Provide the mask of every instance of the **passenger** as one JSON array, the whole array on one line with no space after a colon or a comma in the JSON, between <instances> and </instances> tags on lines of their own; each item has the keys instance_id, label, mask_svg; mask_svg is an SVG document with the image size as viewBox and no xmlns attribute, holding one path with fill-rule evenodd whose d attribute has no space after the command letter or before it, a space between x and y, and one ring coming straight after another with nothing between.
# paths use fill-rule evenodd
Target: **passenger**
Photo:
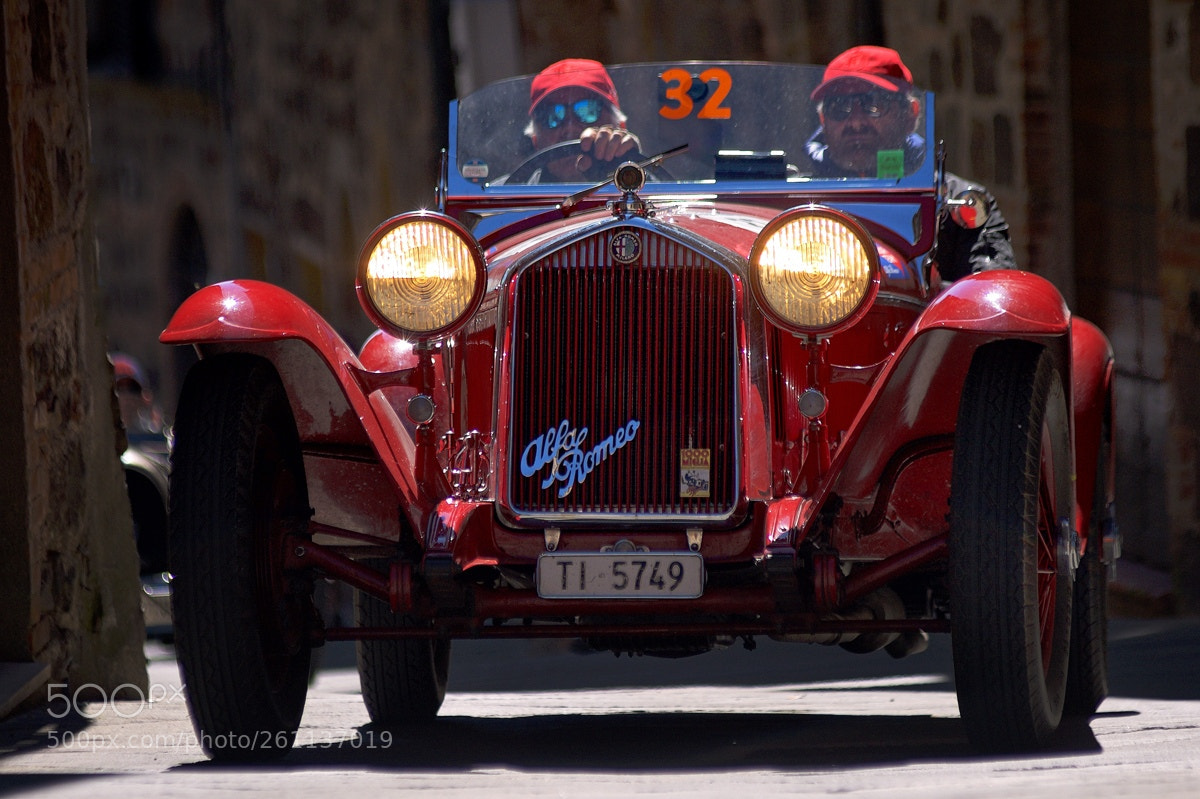
<instances>
[{"instance_id":1,"label":"passenger","mask_svg":"<svg viewBox=\"0 0 1200 799\"><path fill-rule=\"evenodd\" d=\"M916 131L921 107L918 95L914 92L911 72L894 49L874 46L857 46L842 53L829 62L821 82L810 96L816 102L821 125L806 146L817 177L878 177L896 162L889 154L900 152L906 175L925 159L926 143ZM946 196L952 198L969 189L982 192L987 198L989 215L981 226L970 229L948 221L940 226L937 254L939 273L943 279L951 281L971 273L990 269L1016 268L1008 225L993 196L984 187L948 172L944 175Z\"/></svg>"}]
</instances>

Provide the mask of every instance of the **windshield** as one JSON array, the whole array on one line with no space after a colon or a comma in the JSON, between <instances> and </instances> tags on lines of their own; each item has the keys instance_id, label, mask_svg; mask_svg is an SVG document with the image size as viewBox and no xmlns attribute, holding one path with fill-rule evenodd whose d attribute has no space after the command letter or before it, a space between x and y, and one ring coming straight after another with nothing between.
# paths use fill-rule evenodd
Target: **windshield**
<instances>
[{"instance_id":1,"label":"windshield","mask_svg":"<svg viewBox=\"0 0 1200 799\"><path fill-rule=\"evenodd\" d=\"M638 153L647 157L687 144L687 151L666 161L648 176L654 181L678 184L751 181L791 185L821 181L885 182L892 185L918 173L927 186L933 179L925 142L930 141L929 96L917 89L909 94L875 91L824 99L827 131L810 96L821 82L824 67L757 63L694 62L613 66L608 68L619 112L625 114L625 126L640 141L640 149L615 160L621 162ZM555 174L534 145L530 103L533 75L498 82L467 96L456 104L457 120L452 119L452 182L464 181L491 194L519 185L558 183L590 184L596 174ZM541 99L533 112L564 126L574 118L598 124L595 105L574 107L572 98L549 109ZM578 150L561 150L574 163ZM830 141L830 133L836 133L845 144Z\"/></svg>"}]
</instances>

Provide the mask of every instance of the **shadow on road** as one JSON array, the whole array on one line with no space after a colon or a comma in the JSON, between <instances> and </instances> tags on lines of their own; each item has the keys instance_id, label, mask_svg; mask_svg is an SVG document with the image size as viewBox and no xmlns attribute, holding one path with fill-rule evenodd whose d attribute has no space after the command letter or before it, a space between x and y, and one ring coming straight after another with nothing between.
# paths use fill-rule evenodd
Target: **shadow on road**
<instances>
[{"instance_id":1,"label":"shadow on road","mask_svg":"<svg viewBox=\"0 0 1200 799\"><path fill-rule=\"evenodd\" d=\"M425 773L488 769L614 773L693 773L707 769L722 770L818 771L961 760L988 760L969 747L957 719L924 717L709 713L628 713L612 715L566 715L502 718L445 717L427 725L396 730L363 725L352 739L335 744L299 745L281 762L260 765L266 769L289 768L341 769L352 767ZM1039 756L1073 756L1101 751L1086 722L1067 724L1052 746ZM176 770L230 768L205 761L178 766Z\"/></svg>"},{"instance_id":2,"label":"shadow on road","mask_svg":"<svg viewBox=\"0 0 1200 799\"><path fill-rule=\"evenodd\" d=\"M428 725L395 729L364 724L346 741L305 743L303 728L295 749L278 765L288 768L338 769L352 767L427 773L496 768L519 771L640 772L652 773L739 769L801 771L988 759L969 746L958 718L930 715L906 701L903 709L887 706L888 696L953 691L953 670L948 636L934 638L927 653L897 661L882 654L855 656L834 648L762 641L753 652L737 647L690 659L616 658L610 654L583 654L568 641L456 641L450 680L451 693L508 692L517 696L529 691L529 713L518 704L513 717L443 715ZM712 686L712 696L720 698L722 687L777 690L779 713L760 708L750 711L628 709L573 705L564 712L543 713L542 692L689 687ZM1086 719L1066 722L1043 756L1073 756L1101 751ZM818 692L836 706L839 694L857 705L845 713L795 712L797 698ZM331 669L353 667L353 645L329 648L324 661ZM884 681L878 712L867 704L875 694L862 695L863 680ZM223 768L204 762L178 767L182 769Z\"/></svg>"}]
</instances>

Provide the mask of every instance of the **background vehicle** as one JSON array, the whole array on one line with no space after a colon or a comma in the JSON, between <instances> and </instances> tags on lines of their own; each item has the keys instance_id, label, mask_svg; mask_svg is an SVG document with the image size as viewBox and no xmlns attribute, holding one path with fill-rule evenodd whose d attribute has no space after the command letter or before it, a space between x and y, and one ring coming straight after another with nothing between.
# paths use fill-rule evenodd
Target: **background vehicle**
<instances>
[{"instance_id":1,"label":"background vehicle","mask_svg":"<svg viewBox=\"0 0 1200 799\"><path fill-rule=\"evenodd\" d=\"M109 357L114 371L114 386L127 445L121 456L139 556L139 569L142 587L141 606L148 637L170 639L172 632L170 601L170 578L168 558L168 515L170 438L141 367L135 359L123 353L112 353Z\"/></svg>"},{"instance_id":2,"label":"background vehicle","mask_svg":"<svg viewBox=\"0 0 1200 799\"><path fill-rule=\"evenodd\" d=\"M1112 519L1112 352L1100 330L1071 314L1054 286L1027 271L994 271L943 284L932 247L957 198L944 198L933 146L871 178L816 179L804 153L817 116L808 98L822 69L762 64L707 63L621 66L610 70L645 156L687 147L686 153L621 166L614 185L519 183L542 156L522 149L529 78L493 85L451 106L451 140L436 211L399 214L368 238L357 271L363 309L381 329L356 353L301 300L269 284L238 280L201 289L178 310L161 340L197 346L203 358L188 376L178 408L171 497L177 643L195 725L214 758L282 755L294 742L312 647L329 640L357 639L364 700L375 723L397 725L432 718L443 700L454 637L571 637L602 651L684 656L760 636L904 656L922 649L929 633L952 633L962 720L976 745L998 751L1039 746L1053 735L1063 713L1091 714L1105 695L1105 578L1118 550ZM358 589L355 626L330 626L312 602L313 580L332 578ZM932 95L921 93L920 137L934 143Z\"/></svg>"}]
</instances>

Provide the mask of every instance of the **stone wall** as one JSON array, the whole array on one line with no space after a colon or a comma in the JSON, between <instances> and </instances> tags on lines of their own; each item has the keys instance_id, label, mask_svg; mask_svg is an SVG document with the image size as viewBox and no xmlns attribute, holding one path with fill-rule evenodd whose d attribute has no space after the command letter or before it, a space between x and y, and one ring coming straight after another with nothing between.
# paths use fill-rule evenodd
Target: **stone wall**
<instances>
[{"instance_id":1,"label":"stone wall","mask_svg":"<svg viewBox=\"0 0 1200 799\"><path fill-rule=\"evenodd\" d=\"M104 330L96 313L97 286L86 190L89 158L83 3L54 0L3 4L4 71L4 156L9 160L0 171L0 229L3 336L6 373L0 441L8 462L0 490L5 560L0 600L4 608L0 660L34 660L50 665L50 680L78 686L93 683L106 690L126 682L145 688L144 631L138 600L137 560L116 435L111 372L106 360Z\"/></svg>"},{"instance_id":2,"label":"stone wall","mask_svg":"<svg viewBox=\"0 0 1200 799\"><path fill-rule=\"evenodd\" d=\"M222 4L159 4L153 21L163 59L157 78L140 79L121 68L121 55L97 65L90 98L96 134L96 185L101 271L114 345L137 356L147 368L169 417L190 355L159 346L157 337L184 296L191 275L203 274L203 283L240 277L268 280L299 294L355 345L371 330L353 292L358 249L374 227L397 212L432 203L439 147L444 146L445 107L453 93L452 69L439 69L438 31L424 2L370 2L313 4L302 0L233 0ZM186 244L188 220L194 220L190 251Z\"/></svg>"},{"instance_id":3,"label":"stone wall","mask_svg":"<svg viewBox=\"0 0 1200 799\"><path fill-rule=\"evenodd\" d=\"M1153 147L1150 3L1146 0L1094 4L1081 1L1070 3L1070 60L1073 171L1070 186L1075 206L1076 312L1101 324L1113 345L1117 367L1117 518L1127 542L1127 558L1167 571L1171 565L1166 499L1168 385L1163 343L1162 302L1159 285L1160 256L1154 231L1158 221L1153 188L1157 178Z\"/></svg>"},{"instance_id":4,"label":"stone wall","mask_svg":"<svg viewBox=\"0 0 1200 799\"><path fill-rule=\"evenodd\" d=\"M1161 255L1157 289L1161 297L1162 326L1166 337L1166 367L1170 413L1167 440L1167 507L1171 538L1170 554L1177 592L1186 608L1200 613L1200 510L1200 407L1195 398L1200 385L1200 8L1196 3L1160 1L1153 3L1151 30L1153 53L1154 156L1157 161L1158 248Z\"/></svg>"}]
</instances>

